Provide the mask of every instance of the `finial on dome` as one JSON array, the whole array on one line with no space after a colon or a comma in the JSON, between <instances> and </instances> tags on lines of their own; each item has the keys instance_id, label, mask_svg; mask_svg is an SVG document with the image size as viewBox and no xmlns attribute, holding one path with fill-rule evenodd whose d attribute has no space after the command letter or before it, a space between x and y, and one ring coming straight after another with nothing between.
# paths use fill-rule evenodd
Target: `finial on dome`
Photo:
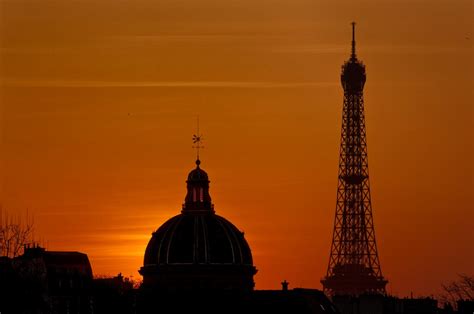
<instances>
[{"instance_id":1,"label":"finial on dome","mask_svg":"<svg viewBox=\"0 0 474 314\"><path fill-rule=\"evenodd\" d=\"M356 23L354 22L352 22L352 43L351 56L351 60L356 60L357 58L356 59L355 44L356 46L355 37L355 27Z\"/></svg>"},{"instance_id":2,"label":"finial on dome","mask_svg":"<svg viewBox=\"0 0 474 314\"><path fill-rule=\"evenodd\" d=\"M199 155L201 147L202 148L204 148L204 146L202 146L202 143L203 139L201 133L200 135L199 126L199 115L197 118L197 130L196 134L194 134L192 139L193 141L193 148L196 149L197 160L196 161L197 166L199 167L200 161L200 155Z\"/></svg>"}]
</instances>

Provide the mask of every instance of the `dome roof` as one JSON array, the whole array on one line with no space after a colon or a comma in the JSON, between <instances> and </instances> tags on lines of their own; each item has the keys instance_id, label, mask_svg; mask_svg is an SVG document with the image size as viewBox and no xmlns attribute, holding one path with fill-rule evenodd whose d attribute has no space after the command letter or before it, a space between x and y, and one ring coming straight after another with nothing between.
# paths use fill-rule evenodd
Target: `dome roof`
<instances>
[{"instance_id":1,"label":"dome roof","mask_svg":"<svg viewBox=\"0 0 474 314\"><path fill-rule=\"evenodd\" d=\"M199 158L196 162L196 168L189 173L187 181L187 192L181 213L171 218L153 233L145 252L144 264L140 271L143 276L143 286L155 289L173 291L190 289L194 290L221 289L251 290L254 286L253 276L257 272L253 264L251 250L242 232L237 229L233 224L224 218L215 214L209 191L209 179L207 173L200 168Z\"/></svg>"},{"instance_id":2,"label":"dome roof","mask_svg":"<svg viewBox=\"0 0 474 314\"><path fill-rule=\"evenodd\" d=\"M145 252L144 265L155 264L225 264L252 265L252 258L250 249L242 233L230 222L224 218L212 213L197 215L184 213L171 218L166 222L155 232L154 232Z\"/></svg>"}]
</instances>

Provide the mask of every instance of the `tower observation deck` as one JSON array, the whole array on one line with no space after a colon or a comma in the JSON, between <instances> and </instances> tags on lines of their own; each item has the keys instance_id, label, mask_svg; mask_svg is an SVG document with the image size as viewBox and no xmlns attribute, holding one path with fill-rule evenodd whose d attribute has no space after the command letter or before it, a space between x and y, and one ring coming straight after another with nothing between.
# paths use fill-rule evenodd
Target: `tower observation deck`
<instances>
[{"instance_id":1,"label":"tower observation deck","mask_svg":"<svg viewBox=\"0 0 474 314\"><path fill-rule=\"evenodd\" d=\"M388 281L383 278L377 250L372 212L369 178L367 144L364 111L363 89L366 81L366 73L364 64L357 59L355 45L355 23L352 23L352 47L350 59L343 64L341 75L341 82L344 92L342 123L336 209L331 249L326 277L321 280L325 292L330 295L352 295L356 296L367 293L378 294L385 294L385 287Z\"/></svg>"}]
</instances>

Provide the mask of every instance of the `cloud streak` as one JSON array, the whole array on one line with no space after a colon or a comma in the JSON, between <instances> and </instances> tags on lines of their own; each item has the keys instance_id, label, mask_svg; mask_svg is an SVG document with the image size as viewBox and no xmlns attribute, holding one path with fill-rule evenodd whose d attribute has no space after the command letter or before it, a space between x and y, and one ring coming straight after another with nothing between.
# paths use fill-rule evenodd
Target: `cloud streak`
<instances>
[{"instance_id":1,"label":"cloud streak","mask_svg":"<svg viewBox=\"0 0 474 314\"><path fill-rule=\"evenodd\" d=\"M339 82L316 82L312 81L306 82L286 82L258 81L88 81L84 80L80 81L64 80L11 80L7 79L2 82L3 86L12 87L46 87L87 88L121 88L146 87L169 88L292 88L319 87L338 86Z\"/></svg>"},{"instance_id":2,"label":"cloud streak","mask_svg":"<svg viewBox=\"0 0 474 314\"><path fill-rule=\"evenodd\" d=\"M361 54L366 54L370 53L379 54L414 54L418 55L437 54L472 53L473 48L470 46L447 46L425 45L366 45L362 47L357 47L357 51ZM308 44L306 45L293 45L277 47L272 49L272 53L309 54L350 54L350 48L347 44L335 45L328 45Z\"/></svg>"}]
</instances>

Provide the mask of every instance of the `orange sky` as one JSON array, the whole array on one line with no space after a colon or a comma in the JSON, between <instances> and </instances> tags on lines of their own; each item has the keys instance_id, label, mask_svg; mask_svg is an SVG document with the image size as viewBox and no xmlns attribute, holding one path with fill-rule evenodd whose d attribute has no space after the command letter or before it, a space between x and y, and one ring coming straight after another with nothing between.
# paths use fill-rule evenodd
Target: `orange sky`
<instances>
[{"instance_id":1,"label":"orange sky","mask_svg":"<svg viewBox=\"0 0 474 314\"><path fill-rule=\"evenodd\" d=\"M231 220L244 232L251 246L257 268L257 289L278 288L283 278L293 286L321 288L319 281L326 273L335 206L342 97L339 79L340 67L350 52L350 21L358 21L357 47L368 73L365 95L373 210L382 272L390 280L389 292L400 295L436 294L441 283L454 279L458 273L474 273L474 236L471 228L474 217L473 45L473 1L418 0L362 1L270 0L255 1L95 0L0 0L1 139L0 202L10 213L24 213L27 209L35 215L36 235L52 250L79 250L89 254L95 274L137 275L151 232L180 210L185 194L185 177L195 164L190 140L195 128L195 117L199 113L206 146L202 154L202 166L211 177L211 192L217 213Z\"/></svg>"}]
</instances>

